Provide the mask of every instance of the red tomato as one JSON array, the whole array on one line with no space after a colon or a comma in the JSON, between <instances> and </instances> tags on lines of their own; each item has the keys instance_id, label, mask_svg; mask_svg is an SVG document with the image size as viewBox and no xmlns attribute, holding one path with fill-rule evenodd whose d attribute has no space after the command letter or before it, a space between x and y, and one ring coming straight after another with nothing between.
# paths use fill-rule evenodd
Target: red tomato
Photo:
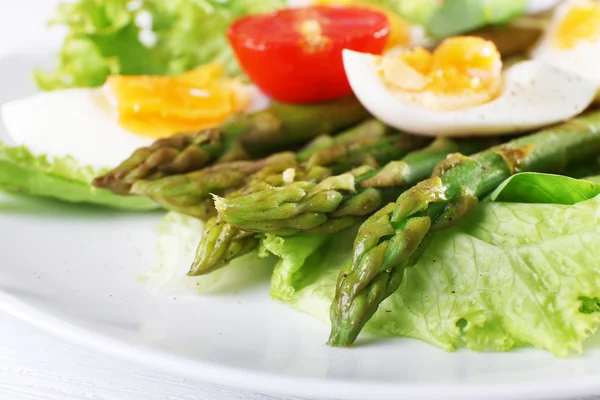
<instances>
[{"instance_id":1,"label":"red tomato","mask_svg":"<svg viewBox=\"0 0 600 400\"><path fill-rule=\"evenodd\" d=\"M343 67L342 52L344 48L375 54L382 54L390 31L389 21L384 14L370 9L355 7L316 6L304 8L290 8L268 14L249 16L238 20L228 29L228 38L243 69L249 77L264 93L277 100L290 103L304 103L330 100L350 94L351 90Z\"/></svg>"}]
</instances>

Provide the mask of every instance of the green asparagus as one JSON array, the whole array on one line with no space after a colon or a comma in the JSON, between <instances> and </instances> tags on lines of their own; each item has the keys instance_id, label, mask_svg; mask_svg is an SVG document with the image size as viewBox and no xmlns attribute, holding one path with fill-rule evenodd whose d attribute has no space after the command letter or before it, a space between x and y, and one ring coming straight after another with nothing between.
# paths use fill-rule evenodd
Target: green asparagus
<instances>
[{"instance_id":1,"label":"green asparagus","mask_svg":"<svg viewBox=\"0 0 600 400\"><path fill-rule=\"evenodd\" d=\"M169 138L161 139L150 146L138 149L126 160L117 167L93 181L94 186L108 189L118 194L128 195L132 185L141 179L150 180L172 175L195 171L215 162L257 158L300 145L322 134L334 133L354 125L368 118L368 113L354 97L350 96L339 100L311 105L290 105L275 103L265 110L249 114L236 115L228 120L219 127L198 132L182 133Z\"/></svg>"},{"instance_id":2,"label":"green asparagus","mask_svg":"<svg viewBox=\"0 0 600 400\"><path fill-rule=\"evenodd\" d=\"M254 187L257 182L270 181L281 175L286 169L292 169L296 179L300 179L317 166L328 167L332 175L362 164L379 165L404 154L411 149L422 145L426 139L397 134L381 137L377 135L370 137L373 129L365 126L364 136L360 139L357 132L353 132L355 142L346 137L342 138L340 144L334 139L334 144L327 148L312 147L299 153L289 153L272 156L262 161L241 161L219 164L190 173L171 176L155 180L142 180L135 183L130 190L131 193L144 195L149 197L167 209L206 219L213 208L210 194L227 195L234 190L247 185L252 181ZM262 171L256 177L252 175L258 171ZM267 165L269 170L263 170Z\"/></svg>"},{"instance_id":3,"label":"green asparagus","mask_svg":"<svg viewBox=\"0 0 600 400\"><path fill-rule=\"evenodd\" d=\"M390 162L383 168L358 175L349 173L327 178L321 183L298 181L279 187L271 187L246 196L231 198L216 198L215 204L221 217L226 221L242 229L257 232L284 235L294 234L300 232L323 232L328 233L353 224L376 211L381 205L396 198L402 191L430 175L438 162L451 153L459 151L468 154L491 146L496 139L477 139L454 141L440 138L424 148L407 155L403 160Z\"/></svg>"},{"instance_id":4,"label":"green asparagus","mask_svg":"<svg viewBox=\"0 0 600 400\"><path fill-rule=\"evenodd\" d=\"M571 164L596 158L600 152L600 112L593 112L552 128L513 140L508 143L468 157L456 153L440 163L432 177L422 182L400 195L395 203L390 203L372 216L361 226L354 243L353 261L340 272L331 311L332 328L328 344L336 346L346 346L353 343L365 324L375 312L382 301L396 291L402 281L406 268L414 265L427 244L431 232L451 226L476 205L479 199L493 191L498 185L516 171L560 172Z\"/></svg>"},{"instance_id":5,"label":"green asparagus","mask_svg":"<svg viewBox=\"0 0 600 400\"><path fill-rule=\"evenodd\" d=\"M312 147L298 155L298 160L307 160L293 168L288 169L282 168L275 174L262 170L251 178L249 183L244 188L229 194L227 198L233 198L280 186L290 179L285 179L284 174L289 172L293 174L290 180L300 180L304 182L318 182L327 181L327 177L334 173L345 171L354 166L358 167L355 173L378 166L380 162L385 162L392 158L397 158L416 146L420 146L428 141L421 138L401 135L376 140L369 144L365 138L358 139L355 134L355 142L349 142L344 146L338 143L327 149L316 150ZM234 226L219 218L212 218L206 224L203 238L198 247L195 259L188 275L199 275L209 273L223 266L233 258L238 257L252 250L258 245L258 241L253 233ZM344 229L348 224L341 219L329 227L330 231ZM189 213L188 207L180 210ZM165 193L164 189L157 192ZM310 158L307 152L312 152Z\"/></svg>"},{"instance_id":6,"label":"green asparagus","mask_svg":"<svg viewBox=\"0 0 600 400\"><path fill-rule=\"evenodd\" d=\"M187 214L204 220L214 215L213 203L210 198L211 194L223 194L242 185L247 180L249 175L262 171L281 172L296 165L296 158L293 152L279 153L258 161L236 161L227 163L217 164L191 173L176 175L156 180L141 180L133 184L130 193L143 195L155 201L167 210L183 212Z\"/></svg>"},{"instance_id":7,"label":"green asparagus","mask_svg":"<svg viewBox=\"0 0 600 400\"><path fill-rule=\"evenodd\" d=\"M368 206L363 203L370 200L369 194L373 193L376 189L364 189L375 187L384 188L394 186L401 189L430 175L436 163L448 154L459 149L466 152L471 152L491 144L487 141L470 141L458 144L446 139L437 139L426 148L409 154L401 161L391 162L379 171L372 171L369 165L365 165L352 171L360 190L366 190L367 196L358 196L354 202L348 201L345 211L340 210L340 217L331 219L319 230L332 233L343 229L360 220L360 216L341 215L351 209L361 210L360 215L380 204L380 200ZM247 230L243 230L217 218L208 222L205 232L205 238L201 242L198 248L195 260L189 273L191 275L199 275L209 273L223 266L233 258L246 254L258 245L258 239ZM343 186L349 175L345 175L341 177L329 179L317 187L331 189L331 185L335 183L338 188ZM323 179L304 179L304 183L320 183ZM240 196L228 196L228 200Z\"/></svg>"}]
</instances>

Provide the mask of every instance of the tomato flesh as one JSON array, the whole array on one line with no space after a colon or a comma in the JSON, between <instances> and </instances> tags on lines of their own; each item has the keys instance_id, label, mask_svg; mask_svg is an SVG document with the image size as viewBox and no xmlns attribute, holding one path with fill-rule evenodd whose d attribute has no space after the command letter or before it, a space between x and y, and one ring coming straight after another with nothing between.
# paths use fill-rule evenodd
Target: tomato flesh
<instances>
[{"instance_id":1,"label":"tomato flesh","mask_svg":"<svg viewBox=\"0 0 600 400\"><path fill-rule=\"evenodd\" d=\"M281 102L294 103L306 103L330 100L347 95L352 92L343 67L342 50L348 49L375 54L380 54L384 51L390 30L389 22L385 14L370 9L354 7L315 6L303 8L290 8L268 14L249 16L238 20L228 29L228 38L239 62L246 74L264 93Z\"/></svg>"}]
</instances>

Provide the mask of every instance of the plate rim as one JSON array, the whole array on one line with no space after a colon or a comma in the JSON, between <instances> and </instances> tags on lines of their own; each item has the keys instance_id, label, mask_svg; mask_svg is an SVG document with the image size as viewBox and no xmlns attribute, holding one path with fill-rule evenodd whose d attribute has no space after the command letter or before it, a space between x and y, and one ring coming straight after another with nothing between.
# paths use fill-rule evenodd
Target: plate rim
<instances>
[{"instance_id":1,"label":"plate rim","mask_svg":"<svg viewBox=\"0 0 600 400\"><path fill-rule=\"evenodd\" d=\"M534 396L540 399L562 399L582 396L597 395L600 391L600 381L597 374L572 379L540 381L533 383L473 384L435 384L431 385L398 383L353 383L345 380L290 377L280 374L252 371L247 369L216 365L207 361L189 359L166 352L134 345L84 327L76 325L35 307L0 289L0 310L44 331L62 339L112 356L116 359L127 360L136 364L145 365L176 375L226 387L260 393L301 397L312 399L342 399L346 400L420 398L442 398L447 400L460 399L530 399Z\"/></svg>"}]
</instances>

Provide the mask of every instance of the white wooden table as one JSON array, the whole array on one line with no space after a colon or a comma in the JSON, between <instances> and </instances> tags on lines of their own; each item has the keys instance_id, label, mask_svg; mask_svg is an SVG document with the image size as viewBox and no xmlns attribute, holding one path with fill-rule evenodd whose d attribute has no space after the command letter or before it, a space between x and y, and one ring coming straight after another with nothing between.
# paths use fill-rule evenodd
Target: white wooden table
<instances>
[{"instance_id":1,"label":"white wooden table","mask_svg":"<svg viewBox=\"0 0 600 400\"><path fill-rule=\"evenodd\" d=\"M0 400L197 400L276 400L270 396L217 387L213 385L173 376L135 364L116 359L52 336L36 328L0 312ZM0 0L0 55L15 52L22 53L39 48L40 38L44 37L44 42L59 42L60 32L47 33L44 27L44 22L58 0L22 0L18 1ZM15 27L20 27L17 36ZM28 28L23 31L23 23Z\"/></svg>"},{"instance_id":2,"label":"white wooden table","mask_svg":"<svg viewBox=\"0 0 600 400\"><path fill-rule=\"evenodd\" d=\"M291 398L276 397L214 386L214 385L170 375L160 371L148 369L136 364L113 358L90 349L84 348L54 337L11 316L0 313L0 400L295 400ZM600 396L576 399L579 400L600 400Z\"/></svg>"},{"instance_id":3,"label":"white wooden table","mask_svg":"<svg viewBox=\"0 0 600 400\"><path fill-rule=\"evenodd\" d=\"M270 396L223 388L208 384L166 374L162 372L145 368L139 365L113 358L90 349L84 348L52 336L9 315L0 313L0 399L5 400L232 400L236 399L253 400L277 400Z\"/></svg>"}]
</instances>

